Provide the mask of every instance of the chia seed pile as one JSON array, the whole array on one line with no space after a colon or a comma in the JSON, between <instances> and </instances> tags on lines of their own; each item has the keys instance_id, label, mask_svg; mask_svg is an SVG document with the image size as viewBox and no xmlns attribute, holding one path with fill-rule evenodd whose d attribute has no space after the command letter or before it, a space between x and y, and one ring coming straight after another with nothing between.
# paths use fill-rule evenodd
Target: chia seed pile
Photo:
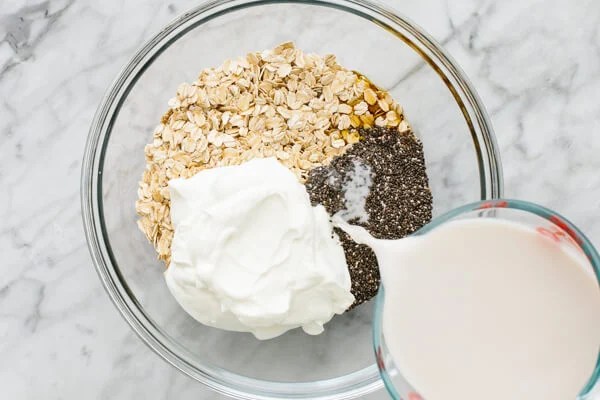
<instances>
[{"instance_id":1,"label":"chia seed pile","mask_svg":"<svg viewBox=\"0 0 600 400\"><path fill-rule=\"evenodd\" d=\"M344 154L334 159L328 166L315 168L310 173L306 182L306 187L313 205L322 204L331 215L338 213L351 224L362 226L373 236L380 239L399 239L412 233L430 221L432 214L432 196L428 184L422 145L412 132L399 133L397 129L376 127L368 129L360 129L359 133L364 139L355 144ZM351 291L355 298L355 302L350 309L371 299L378 291L380 280L379 270L375 254L368 246L355 243L344 231L335 228L344 249L352 283ZM357 182L363 185L357 188Z\"/></svg>"}]
</instances>

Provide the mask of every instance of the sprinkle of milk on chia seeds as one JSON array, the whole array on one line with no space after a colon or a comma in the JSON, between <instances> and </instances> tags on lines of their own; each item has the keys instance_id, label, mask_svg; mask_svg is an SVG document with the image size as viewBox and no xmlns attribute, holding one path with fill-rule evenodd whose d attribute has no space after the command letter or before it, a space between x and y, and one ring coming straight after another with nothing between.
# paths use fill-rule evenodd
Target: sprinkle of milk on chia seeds
<instances>
[{"instance_id":1,"label":"sprinkle of milk on chia seeds","mask_svg":"<svg viewBox=\"0 0 600 400\"><path fill-rule=\"evenodd\" d=\"M432 196L429 188L422 145L412 132L400 132L396 129L376 128L358 129L364 139L356 143L344 154L333 159L329 165L318 167L310 171L306 184L313 205L323 205L331 216L344 212L350 224L364 227L374 237L380 239L399 239L410 234L430 221L432 214ZM343 247L352 283L351 290L356 300L350 308L370 300L378 291L380 280L379 270L375 254L368 246L354 242L343 230L334 227L334 232L338 236ZM369 177L372 182L366 185L361 181L360 176ZM368 221L361 220L359 215L367 215ZM358 160L364 167L355 167ZM357 177L353 179L353 172L357 168L359 173L354 173ZM362 190L350 190L357 187ZM357 209L365 212L356 212Z\"/></svg>"},{"instance_id":2,"label":"sprinkle of milk on chia seeds","mask_svg":"<svg viewBox=\"0 0 600 400\"><path fill-rule=\"evenodd\" d=\"M358 222L364 223L368 222L369 215L366 209L366 200L370 193L370 189L373 182L373 175L371 167L357 158L352 159L353 166L353 170L348 172L346 177L351 179L346 179L342 186L342 190L344 194L344 199L345 209L339 211L338 214L344 221L358 220Z\"/></svg>"},{"instance_id":3,"label":"sprinkle of milk on chia seeds","mask_svg":"<svg viewBox=\"0 0 600 400\"><path fill-rule=\"evenodd\" d=\"M340 189L341 183L340 185L341 177L341 176L339 172L335 170L329 170L331 171L327 171L327 177L326 184L330 186L337 189Z\"/></svg>"}]
</instances>

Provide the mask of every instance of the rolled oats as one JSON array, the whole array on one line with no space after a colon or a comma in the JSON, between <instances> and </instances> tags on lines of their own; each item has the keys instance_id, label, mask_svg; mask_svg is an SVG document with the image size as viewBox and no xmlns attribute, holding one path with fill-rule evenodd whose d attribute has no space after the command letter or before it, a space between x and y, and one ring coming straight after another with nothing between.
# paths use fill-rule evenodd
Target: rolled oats
<instances>
[{"instance_id":1,"label":"rolled oats","mask_svg":"<svg viewBox=\"0 0 600 400\"><path fill-rule=\"evenodd\" d=\"M168 264L173 233L170 216L169 180L182 177L187 178L202 170L214 167L240 164L253 158L275 156L303 182L313 168L329 164L333 158L342 154L353 144L361 139L358 128L368 128L374 125L396 127L402 132L410 129L403 117L402 107L386 92L376 87L365 77L338 64L334 55L322 56L304 53L289 42L271 49L224 62L220 67L203 69L194 83L179 85L175 97L168 101L169 108L154 131L151 143L145 147L146 167L139 185L136 211L140 217L138 225L156 249L159 258Z\"/></svg>"}]
</instances>

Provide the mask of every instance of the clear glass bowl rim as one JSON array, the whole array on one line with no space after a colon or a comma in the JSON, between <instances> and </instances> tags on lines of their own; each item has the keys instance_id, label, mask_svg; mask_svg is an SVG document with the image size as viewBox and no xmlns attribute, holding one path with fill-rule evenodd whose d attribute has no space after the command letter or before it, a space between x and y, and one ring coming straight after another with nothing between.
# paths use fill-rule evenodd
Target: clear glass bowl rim
<instances>
[{"instance_id":1,"label":"clear glass bowl rim","mask_svg":"<svg viewBox=\"0 0 600 400\"><path fill-rule=\"evenodd\" d=\"M454 209L435 218L412 235L423 235L455 217L474 211L486 211L496 209L514 209L534 214L555 223L553 219L557 218L566 229L567 233L577 242L590 262L598 283L600 285L600 256L591 241L569 220L560 214L540 205L528 201L512 199L495 199L478 201ZM382 321L385 288L381 285L375 300L375 313L373 321L373 346L376 357L382 357L378 352L383 344ZM594 371L576 400L585 400L600 379L600 353ZM402 399L396 390L388 373L380 368L380 374L386 388L392 399L398 400Z\"/></svg>"},{"instance_id":2,"label":"clear glass bowl rim","mask_svg":"<svg viewBox=\"0 0 600 400\"><path fill-rule=\"evenodd\" d=\"M144 45L121 71L105 95L94 117L89 133L82 164L81 187L81 202L84 231L94 266L105 289L122 316L140 338L158 355L185 374L221 393L238 399L280 399L284 398L347 399L356 398L379 389L383 385L375 364L343 376L315 382L270 382L248 378L220 369L205 370L198 368L177 343L169 342L166 335L145 312L124 280L112 254L103 217L102 198L102 172L104 159L113 124L128 93L144 71L165 49L190 30L218 16L241 9L273 4L302 4L333 8L359 16L376 24L394 34L412 48L434 69L453 95L470 129L478 159L480 175L481 199L500 198L503 186L501 162L491 123L484 106L467 77L442 47L418 26L397 12L366 0L216 0L205 3L175 19Z\"/></svg>"}]
</instances>

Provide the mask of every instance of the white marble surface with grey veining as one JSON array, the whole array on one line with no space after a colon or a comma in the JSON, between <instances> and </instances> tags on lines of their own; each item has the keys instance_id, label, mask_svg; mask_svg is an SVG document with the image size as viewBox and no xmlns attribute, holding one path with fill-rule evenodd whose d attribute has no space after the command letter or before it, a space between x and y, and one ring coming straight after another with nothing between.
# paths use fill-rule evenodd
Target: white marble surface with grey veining
<instances>
[{"instance_id":1,"label":"white marble surface with grey veining","mask_svg":"<svg viewBox=\"0 0 600 400\"><path fill-rule=\"evenodd\" d=\"M2 258L0 280L0 389L3 399L220 399L224 398L173 369L153 353L134 335L109 301L94 271L84 239L79 206L79 177L84 144L91 119L106 88L135 50L165 23L199 2L191 0L175 1L1 0L0 5L0 251ZM491 114L503 158L506 196L534 200L562 212L583 228L595 243L600 244L600 23L600 2L593 0L570 2L558 0L529 0L498 2L491 0L388 0L444 44L470 77ZM383 391L368 398L385 399Z\"/></svg>"}]
</instances>

